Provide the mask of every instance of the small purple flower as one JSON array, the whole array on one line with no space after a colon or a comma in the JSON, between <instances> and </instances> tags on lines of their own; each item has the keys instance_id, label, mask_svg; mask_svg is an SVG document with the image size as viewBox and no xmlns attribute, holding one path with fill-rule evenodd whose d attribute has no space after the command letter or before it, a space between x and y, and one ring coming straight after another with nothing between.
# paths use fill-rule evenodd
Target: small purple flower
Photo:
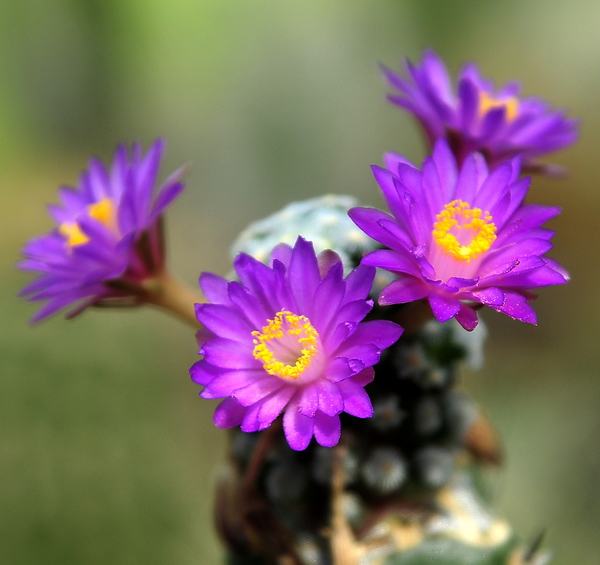
<instances>
[{"instance_id":1,"label":"small purple flower","mask_svg":"<svg viewBox=\"0 0 600 565\"><path fill-rule=\"evenodd\" d=\"M523 161L523 169L529 172L553 172L557 169L536 162L538 156L566 147L578 139L578 120L566 119L562 112L553 110L540 98L519 98L519 85L511 82L497 91L490 81L480 77L477 67L471 63L464 67L458 77L458 94L454 93L447 70L442 60L432 51L426 49L421 65L415 67L408 59L406 63L409 78L403 78L387 68L383 68L385 76L391 85L400 91L400 95L388 95L389 100L413 113L421 124L431 148L438 137L446 137L460 165L474 151L482 152L491 170L520 154Z\"/></svg>"},{"instance_id":2,"label":"small purple flower","mask_svg":"<svg viewBox=\"0 0 600 565\"><path fill-rule=\"evenodd\" d=\"M161 223L161 213L183 189L180 170L167 180L156 197L152 199L164 143L158 139L144 156L138 143L134 144L130 158L124 145L117 149L110 171L97 159L91 159L87 170L81 174L78 188L64 187L59 190L62 206L50 205L48 210L59 225L49 233L29 241L22 252L26 258L17 265L22 269L39 273L39 277L24 288L20 294L34 301L45 300L46 304L33 316L32 321L39 321L65 307L75 305L67 317L72 317L90 305L119 304L131 304L139 302L141 289L138 283L163 270L164 256Z\"/></svg>"},{"instance_id":3,"label":"small purple flower","mask_svg":"<svg viewBox=\"0 0 600 565\"><path fill-rule=\"evenodd\" d=\"M319 444L330 447L338 443L340 436L340 413L345 412L360 418L372 417L372 404L363 387L374 378L373 366L379 361L381 351L400 338L403 328L391 322L379 320L360 323L374 305L367 299L376 269L360 265L344 279L342 263L336 254L328 250L316 257L312 244L299 237L294 248L281 244L272 251L270 268L244 253L238 255L234 264L240 282L229 282L213 274L202 273L199 284L210 303L196 305L197 319L206 327L199 334L201 360L191 367L192 380L205 387L200 396L207 399L224 398L214 413L214 423L222 429L240 425L243 432L265 430L284 411L283 426L287 441L294 450L305 450L314 435Z\"/></svg>"},{"instance_id":4,"label":"small purple flower","mask_svg":"<svg viewBox=\"0 0 600 565\"><path fill-rule=\"evenodd\" d=\"M362 263L388 270L399 277L380 292L379 303L385 305L404 303L427 298L436 318L442 323L454 316L465 329L472 330L477 324L476 306L486 305L513 318L536 324L536 314L528 303L535 297L531 289L566 282L569 276L561 266L543 255L552 248L550 240L554 233L540 226L559 213L560 208L522 204L531 179L519 179L520 166L518 157L489 173L485 160L479 153L470 154L459 169L445 139L441 138L435 145L433 157L426 157L421 171L399 155L386 154L387 169L373 166L374 175L382 190L392 216L375 209L353 208L349 213L354 222L368 235L388 248L371 252L363 258Z\"/></svg>"}]
</instances>

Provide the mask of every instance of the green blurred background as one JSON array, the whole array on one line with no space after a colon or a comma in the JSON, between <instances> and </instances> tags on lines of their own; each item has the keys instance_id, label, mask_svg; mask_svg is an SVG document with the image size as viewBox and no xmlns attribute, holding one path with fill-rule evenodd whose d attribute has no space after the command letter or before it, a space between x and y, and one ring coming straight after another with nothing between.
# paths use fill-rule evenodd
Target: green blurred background
<instances>
[{"instance_id":1,"label":"green blurred background","mask_svg":"<svg viewBox=\"0 0 600 565\"><path fill-rule=\"evenodd\" d=\"M600 55L600 4L595 0L466 0L410 1L306 0L299 2L263 0L0 0L0 185L4 201L0 226L0 289L0 564L218 564L222 555L211 525L211 495L227 435L210 424L214 404L199 399L186 371L197 356L192 331L155 311L90 311L70 323L58 317L32 329L26 325L35 307L14 297L30 277L13 269L25 239L51 228L43 204L55 201L57 185L74 183L92 153L109 160L117 143L140 139L146 147L159 135L169 140L163 174L189 161L188 189L167 215L171 266L191 285L201 270L229 271L228 247L241 228L294 200L329 192L355 194L364 204L382 205L368 165L380 162L383 151L396 150L420 162L424 152L419 133L411 119L385 102L377 61L399 70L404 55L418 61L425 46L436 48L454 73L466 59L476 60L485 75L499 82L519 78L527 95L539 94L583 120L581 143L551 159L570 170L567 180L534 180L530 200L565 208L552 227L558 230L552 255L572 272L570 285L543 290L537 304L540 326L533 328L485 311L490 336L485 369L465 376L464 386L481 402L503 436L508 465L493 478L498 508L526 539L548 527L547 544L556 550L555 565L597 565L600 561L600 373L599 215L598 174Z\"/></svg>"}]
</instances>

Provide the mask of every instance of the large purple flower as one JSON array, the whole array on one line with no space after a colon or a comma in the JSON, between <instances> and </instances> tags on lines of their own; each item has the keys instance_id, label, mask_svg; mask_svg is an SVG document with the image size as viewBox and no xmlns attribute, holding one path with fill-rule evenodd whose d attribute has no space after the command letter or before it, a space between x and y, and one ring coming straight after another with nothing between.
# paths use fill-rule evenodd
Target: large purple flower
<instances>
[{"instance_id":1,"label":"large purple flower","mask_svg":"<svg viewBox=\"0 0 600 565\"><path fill-rule=\"evenodd\" d=\"M535 161L538 156L566 147L578 139L578 120L566 119L562 112L553 110L540 98L519 98L519 85L511 82L497 91L490 81L481 77L475 64L467 64L460 73L458 79L458 94L454 93L445 65L433 51L426 50L421 65L415 66L406 61L409 78L403 78L387 68L382 69L389 83L400 91L400 95L388 95L390 100L415 115L421 124L431 147L438 137L446 137L460 165L472 151L480 151L492 169L518 155L522 155L524 169L528 171L552 172L554 170Z\"/></svg>"},{"instance_id":2,"label":"large purple flower","mask_svg":"<svg viewBox=\"0 0 600 565\"><path fill-rule=\"evenodd\" d=\"M483 304L517 319L536 324L536 314L528 303L534 296L532 288L565 283L569 276L558 264L544 255L552 246L550 240L554 232L540 227L543 223L559 213L560 208L522 204L531 179L519 179L520 168L518 157L489 173L484 158L478 153L468 155L462 167L458 167L446 141L442 138L435 145L433 156L426 158L421 171L398 155L386 154L387 169L373 166L374 175L382 190L392 216L375 209L353 208L349 213L354 222L368 235L388 248L372 252L363 258L363 263L391 271L399 277L381 291L379 301L381 305L399 304L427 298L436 318L442 322L454 317L467 329L474 329L477 324L476 307Z\"/></svg>"},{"instance_id":3,"label":"large purple flower","mask_svg":"<svg viewBox=\"0 0 600 565\"><path fill-rule=\"evenodd\" d=\"M33 316L32 321L39 321L67 306L76 305L68 316L74 315L88 306L110 303L134 303L139 300L139 282L161 271L164 261L161 221L161 213L183 189L179 171L170 177L153 200L153 194L164 144L158 139L144 156L137 142L129 158L125 146L118 147L110 171L97 159L90 160L88 169L81 175L78 188L62 187L59 192L62 206L51 205L48 210L59 225L49 233L31 240L24 248L25 259L17 265L22 269L40 273L39 277L24 288L21 294L35 301L44 300L48 302Z\"/></svg>"},{"instance_id":4,"label":"large purple flower","mask_svg":"<svg viewBox=\"0 0 600 565\"><path fill-rule=\"evenodd\" d=\"M372 417L373 407L363 387L374 378L373 365L378 362L382 350L397 341L403 329L389 321L360 322L372 308L373 302L367 299L376 269L360 265L344 279L342 262L334 252L326 251L316 257L312 244L299 237L293 249L282 244L273 250L270 268L242 252L234 263L240 282L231 282L210 273L202 273L199 284L210 303L196 305L198 319L206 328L199 336L203 358L190 369L192 380L205 387L200 396L206 398L224 398L214 413L214 423L221 428L239 426L245 433L266 429L284 411L283 428L289 445L296 450L305 450L314 434L319 445L330 446L337 444L340 437L340 412L346 412L360 418Z\"/></svg>"}]
</instances>

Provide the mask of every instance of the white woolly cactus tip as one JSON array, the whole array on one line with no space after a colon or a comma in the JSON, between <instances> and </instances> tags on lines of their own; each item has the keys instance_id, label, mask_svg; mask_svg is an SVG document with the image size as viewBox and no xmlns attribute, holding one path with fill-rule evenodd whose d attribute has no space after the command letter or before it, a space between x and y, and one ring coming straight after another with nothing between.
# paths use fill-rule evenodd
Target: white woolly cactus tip
<instances>
[{"instance_id":1,"label":"white woolly cactus tip","mask_svg":"<svg viewBox=\"0 0 600 565\"><path fill-rule=\"evenodd\" d=\"M312 242L317 254L326 249L332 249L340 256L346 269L350 270L357 265L362 255L379 247L378 243L373 240L358 228L346 214L349 209L358 205L358 201L353 197L345 195L328 195L291 203L279 211L263 219L250 224L238 237L231 247L231 254L233 258L242 251L263 262L268 262L272 249L280 243L293 245L299 235Z\"/></svg>"}]
</instances>

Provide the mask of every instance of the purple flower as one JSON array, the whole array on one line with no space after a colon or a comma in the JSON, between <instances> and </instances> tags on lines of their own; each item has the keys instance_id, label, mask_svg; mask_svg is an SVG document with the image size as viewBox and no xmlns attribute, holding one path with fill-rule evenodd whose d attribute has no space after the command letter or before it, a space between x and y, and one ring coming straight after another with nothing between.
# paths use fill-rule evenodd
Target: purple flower
<instances>
[{"instance_id":1,"label":"purple flower","mask_svg":"<svg viewBox=\"0 0 600 565\"><path fill-rule=\"evenodd\" d=\"M64 187L59 190L61 205L50 205L48 210L59 225L49 233L31 240L22 251L26 258L17 265L22 269L40 273L39 277L24 288L20 294L34 301L43 300L47 302L35 315L31 321L39 321L67 306L75 306L68 316L69 318L91 305L139 303L141 290L139 283L162 270L164 263L161 217L163 211L183 189L180 170L167 180L156 197L152 198L164 143L158 139L144 156L138 143L134 144L129 158L125 146L118 147L110 171L97 159L90 160L88 169L81 175L78 188Z\"/></svg>"},{"instance_id":2,"label":"purple flower","mask_svg":"<svg viewBox=\"0 0 600 565\"><path fill-rule=\"evenodd\" d=\"M390 101L408 110L419 119L431 147L438 137L446 137L460 165L474 151L482 152L491 170L518 155L522 155L524 170L551 173L556 169L536 162L538 156L566 147L578 139L578 120L566 119L562 112L553 110L540 98L519 98L519 85L511 82L497 91L490 81L481 77L475 64L467 64L460 73L458 79L458 95L454 93L444 62L432 51L426 50L420 67L406 61L409 78L403 78L387 68L383 69L385 76L391 85L400 91L400 95L388 95Z\"/></svg>"},{"instance_id":3,"label":"purple flower","mask_svg":"<svg viewBox=\"0 0 600 565\"><path fill-rule=\"evenodd\" d=\"M346 412L360 418L371 417L374 411L364 387L374 378L373 365L379 361L381 351L400 338L403 329L391 322L379 320L360 323L374 304L367 299L376 269L360 265L344 279L342 263L336 254L328 250L316 257L312 244L299 237L293 249L281 244L272 251L270 268L244 253L238 255L234 264L240 282L231 282L210 273L202 273L199 284L210 303L196 305L197 317L206 329L199 334L201 360L191 367L192 380L205 387L200 396L211 399L224 398L214 413L214 423L221 428L239 426L246 432L265 430L284 411L283 426L288 444L295 450L305 450L314 434L318 444L329 447L338 443L340 436L340 412Z\"/></svg>"},{"instance_id":4,"label":"purple flower","mask_svg":"<svg viewBox=\"0 0 600 565\"><path fill-rule=\"evenodd\" d=\"M390 271L399 277L381 291L378 303L385 305L404 303L427 298L436 318L442 323L454 316L465 329L472 330L477 326L476 306L486 305L511 317L530 323L536 323L536 314L528 303L534 296L532 288L565 283L569 275L558 264L543 255L552 247L550 240L554 232L540 227L543 223L559 213L560 208L522 204L531 179L519 179L520 167L518 157L490 172L480 153L470 154L459 169L445 139L441 138L435 145L433 156L426 158L421 171L398 155L386 154L386 168L373 167L375 177L381 188L392 215L370 208L353 208L349 213L354 222L368 235L388 248L372 252L363 258L363 263Z\"/></svg>"}]
</instances>

